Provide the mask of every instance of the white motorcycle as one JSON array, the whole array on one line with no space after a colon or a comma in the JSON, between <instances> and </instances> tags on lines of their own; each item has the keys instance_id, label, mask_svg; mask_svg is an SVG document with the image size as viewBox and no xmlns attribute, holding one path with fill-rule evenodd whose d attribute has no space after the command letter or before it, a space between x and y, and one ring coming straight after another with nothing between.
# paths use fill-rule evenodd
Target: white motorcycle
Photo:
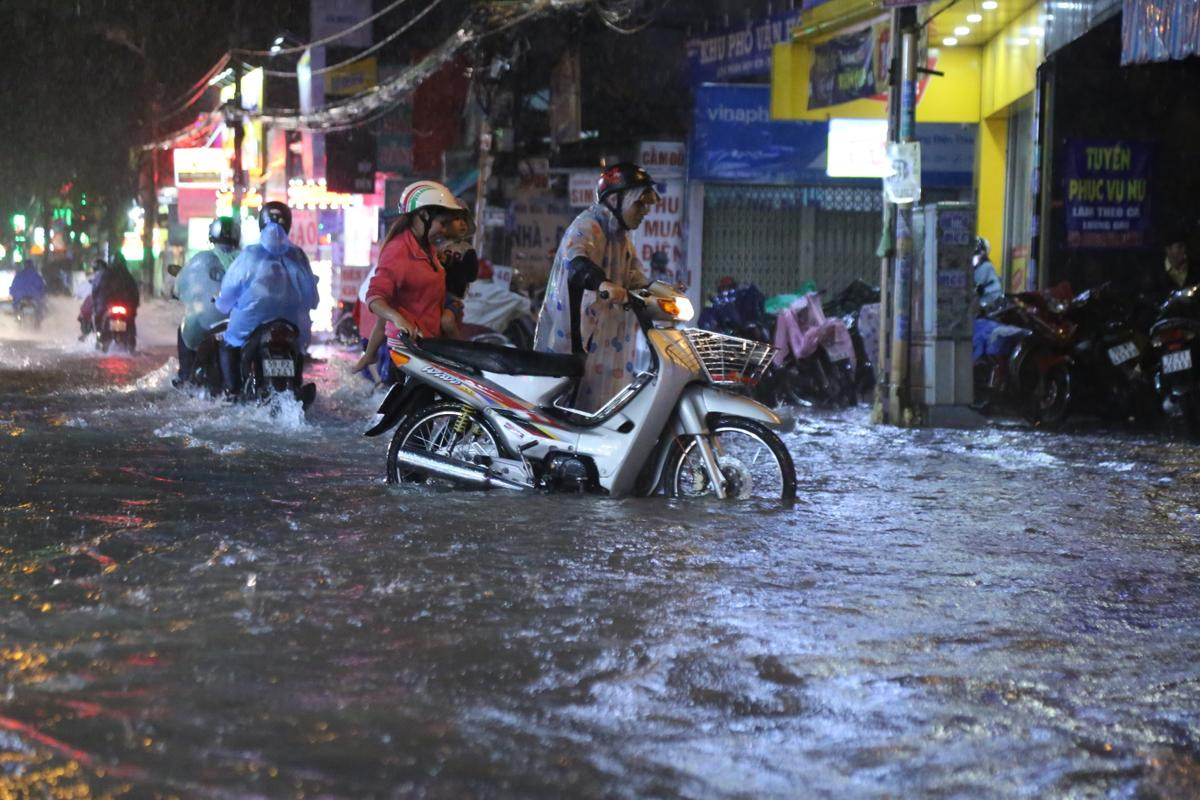
<instances>
[{"instance_id":1,"label":"white motorcycle","mask_svg":"<svg viewBox=\"0 0 1200 800\"><path fill-rule=\"evenodd\" d=\"M775 352L766 344L682 326L694 314L689 300L663 282L629 294L628 308L636 315L648 341L651 365L595 413L569 407L583 369L584 357L523 351L496 345L440 339L389 339L390 357L407 379L392 388L379 409L382 419L365 434L374 437L396 426L387 455L388 483L425 480L433 476L469 486L599 492L613 496L650 495L662 490L674 497L761 498L789 502L795 498L796 478L792 457L774 430L783 426L774 411L726 387L748 388L759 379Z\"/></svg>"}]
</instances>

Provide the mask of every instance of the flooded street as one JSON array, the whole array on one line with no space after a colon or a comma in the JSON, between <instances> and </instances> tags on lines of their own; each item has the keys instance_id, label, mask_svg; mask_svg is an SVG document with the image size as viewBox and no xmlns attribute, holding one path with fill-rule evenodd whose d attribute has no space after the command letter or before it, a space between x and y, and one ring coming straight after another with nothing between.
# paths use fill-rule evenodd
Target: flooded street
<instances>
[{"instance_id":1,"label":"flooded street","mask_svg":"<svg viewBox=\"0 0 1200 800\"><path fill-rule=\"evenodd\" d=\"M0 340L0 796L673 797L1196 797L1200 783L1200 450L1186 442L1112 432L1053 435L1000 424L976 432L870 427L864 408L837 415L802 412L785 440L796 459L800 500L795 507L392 488L383 483L386 438L363 438L380 398L346 371L350 353L315 347L318 399L306 420L297 407L237 409L174 390L173 307L149 305L137 356L100 355L64 327L48 341Z\"/></svg>"}]
</instances>

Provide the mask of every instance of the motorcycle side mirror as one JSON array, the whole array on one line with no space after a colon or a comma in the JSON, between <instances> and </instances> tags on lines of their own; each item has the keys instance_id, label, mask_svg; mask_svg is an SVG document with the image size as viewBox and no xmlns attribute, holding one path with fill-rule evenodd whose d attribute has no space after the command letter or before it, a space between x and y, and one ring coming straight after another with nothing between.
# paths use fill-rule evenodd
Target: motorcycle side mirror
<instances>
[{"instance_id":1,"label":"motorcycle side mirror","mask_svg":"<svg viewBox=\"0 0 1200 800\"><path fill-rule=\"evenodd\" d=\"M177 277L182 270L182 266L178 264L171 264L166 267L168 273L173 277Z\"/></svg>"}]
</instances>

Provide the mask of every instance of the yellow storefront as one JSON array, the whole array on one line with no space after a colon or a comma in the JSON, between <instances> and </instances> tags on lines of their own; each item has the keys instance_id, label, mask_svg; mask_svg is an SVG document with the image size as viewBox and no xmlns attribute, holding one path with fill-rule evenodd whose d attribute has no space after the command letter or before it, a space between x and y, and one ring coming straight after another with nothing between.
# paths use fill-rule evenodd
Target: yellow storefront
<instances>
[{"instance_id":1,"label":"yellow storefront","mask_svg":"<svg viewBox=\"0 0 1200 800\"><path fill-rule=\"evenodd\" d=\"M927 19L927 68L943 75L923 74L918 90L917 122L977 123L975 181L979 233L992 243L992 260L1009 280L1009 288L1025 288L1031 231L1034 163L1036 145L1034 100L1038 68L1044 57L1045 3L1020 0L968 0L946 7L942 4L922 6L922 19ZM775 47L772 70L772 115L773 119L820 121L835 118L886 118L886 99L880 96L809 109L809 76L815 45L870 25L886 26L889 12L879 0L832 0L806 11L801 27L794 32L794 41Z\"/></svg>"}]
</instances>

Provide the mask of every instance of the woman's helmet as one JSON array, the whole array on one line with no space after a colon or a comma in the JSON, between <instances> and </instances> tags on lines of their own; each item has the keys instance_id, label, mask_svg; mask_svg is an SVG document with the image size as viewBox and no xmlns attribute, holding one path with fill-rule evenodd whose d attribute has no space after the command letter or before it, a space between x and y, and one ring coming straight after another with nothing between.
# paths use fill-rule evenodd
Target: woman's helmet
<instances>
[{"instance_id":1,"label":"woman's helmet","mask_svg":"<svg viewBox=\"0 0 1200 800\"><path fill-rule=\"evenodd\" d=\"M258 216L258 223L261 231L270 222L278 223L289 234L292 223L292 212L286 204L280 201L270 201L263 205Z\"/></svg>"},{"instance_id":2,"label":"woman's helmet","mask_svg":"<svg viewBox=\"0 0 1200 800\"><path fill-rule=\"evenodd\" d=\"M974 255L978 256L987 255L990 251L990 245L987 239L981 236L976 236L974 244Z\"/></svg>"},{"instance_id":3,"label":"woman's helmet","mask_svg":"<svg viewBox=\"0 0 1200 800\"><path fill-rule=\"evenodd\" d=\"M210 225L208 238L211 243L228 245L238 247L240 240L240 228L232 217L225 216L214 219Z\"/></svg>"},{"instance_id":4,"label":"woman's helmet","mask_svg":"<svg viewBox=\"0 0 1200 800\"><path fill-rule=\"evenodd\" d=\"M462 211L463 207L450 190L444 185L434 181L422 180L413 183L406 187L401 196L398 208L399 214L406 214L414 212L422 208L439 209L450 211Z\"/></svg>"}]
</instances>

